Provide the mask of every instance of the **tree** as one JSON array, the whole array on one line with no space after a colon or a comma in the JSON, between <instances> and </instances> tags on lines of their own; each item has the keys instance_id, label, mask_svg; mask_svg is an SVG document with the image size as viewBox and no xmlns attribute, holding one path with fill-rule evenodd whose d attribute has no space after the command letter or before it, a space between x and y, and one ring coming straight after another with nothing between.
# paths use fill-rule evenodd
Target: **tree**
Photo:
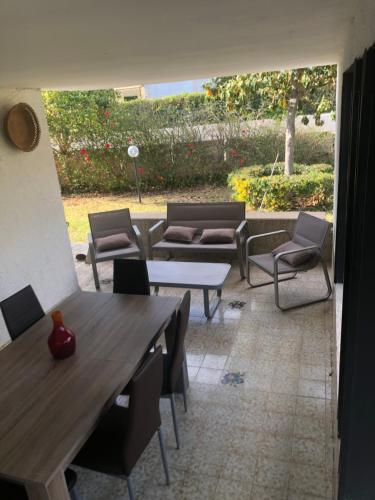
<instances>
[{"instance_id":1,"label":"tree","mask_svg":"<svg viewBox=\"0 0 375 500\"><path fill-rule=\"evenodd\" d=\"M321 113L335 110L336 66L320 66L311 68L304 68L282 71L277 71L233 76L213 79L204 85L207 95L212 98L224 101L229 109L237 112L246 117L281 118L285 118L286 127L285 138L285 174L290 176L293 172L295 132L295 122L297 113L303 114L302 122L307 126L308 120L307 114L314 114L316 125L322 125Z\"/></svg>"}]
</instances>

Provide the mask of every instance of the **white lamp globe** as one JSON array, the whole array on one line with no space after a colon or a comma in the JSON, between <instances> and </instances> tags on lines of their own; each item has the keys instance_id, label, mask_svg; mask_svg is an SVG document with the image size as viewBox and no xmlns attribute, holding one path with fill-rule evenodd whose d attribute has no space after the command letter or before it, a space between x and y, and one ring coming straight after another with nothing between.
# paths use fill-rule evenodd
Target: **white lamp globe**
<instances>
[{"instance_id":1,"label":"white lamp globe","mask_svg":"<svg viewBox=\"0 0 375 500\"><path fill-rule=\"evenodd\" d=\"M139 150L137 146L133 145L129 146L127 151L129 156L132 158L135 158L139 156Z\"/></svg>"}]
</instances>

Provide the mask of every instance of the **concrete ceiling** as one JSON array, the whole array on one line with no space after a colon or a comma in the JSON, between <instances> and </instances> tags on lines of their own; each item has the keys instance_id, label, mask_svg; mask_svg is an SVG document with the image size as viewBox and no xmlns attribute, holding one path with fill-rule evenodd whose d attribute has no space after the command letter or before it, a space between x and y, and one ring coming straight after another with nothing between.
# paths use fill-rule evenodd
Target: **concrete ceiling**
<instances>
[{"instance_id":1,"label":"concrete ceiling","mask_svg":"<svg viewBox=\"0 0 375 500\"><path fill-rule=\"evenodd\" d=\"M52 88L108 88L136 84L153 83L293 67L299 67L338 62L351 16L350 0L225 0L160 0L156 1L112 0L2 0L0 6L0 87Z\"/></svg>"}]
</instances>

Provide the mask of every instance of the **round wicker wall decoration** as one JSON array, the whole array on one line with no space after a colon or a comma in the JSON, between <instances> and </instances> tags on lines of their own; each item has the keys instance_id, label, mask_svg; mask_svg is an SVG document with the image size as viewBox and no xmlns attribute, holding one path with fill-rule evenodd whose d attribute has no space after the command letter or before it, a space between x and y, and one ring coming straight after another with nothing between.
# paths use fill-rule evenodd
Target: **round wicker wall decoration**
<instances>
[{"instance_id":1,"label":"round wicker wall decoration","mask_svg":"<svg viewBox=\"0 0 375 500\"><path fill-rule=\"evenodd\" d=\"M32 107L25 103L19 103L11 108L7 114L4 121L4 128L9 139L19 150L26 152L30 152L34 150L39 143L41 133L39 121Z\"/></svg>"}]
</instances>

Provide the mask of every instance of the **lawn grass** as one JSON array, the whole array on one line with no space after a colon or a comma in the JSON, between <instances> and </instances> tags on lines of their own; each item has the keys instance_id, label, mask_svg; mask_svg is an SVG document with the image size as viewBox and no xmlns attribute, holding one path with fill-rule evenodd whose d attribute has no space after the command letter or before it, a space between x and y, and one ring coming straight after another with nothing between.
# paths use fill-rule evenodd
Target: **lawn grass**
<instances>
[{"instance_id":1,"label":"lawn grass","mask_svg":"<svg viewBox=\"0 0 375 500\"><path fill-rule=\"evenodd\" d=\"M88 213L92 213L113 210L123 208L130 208L131 214L142 213L164 213L166 210L166 202L181 202L186 201L195 202L200 202L207 201L208 202L230 200L229 190L225 187L206 186L187 190L176 190L172 192L154 193L145 193L142 197L142 204L139 204L137 196L133 194L110 195L106 196L85 195L69 196L63 197L63 201L65 213L65 217L68 224L69 235L72 242L82 242L87 241L87 234L89 230L88 217Z\"/></svg>"}]
</instances>

